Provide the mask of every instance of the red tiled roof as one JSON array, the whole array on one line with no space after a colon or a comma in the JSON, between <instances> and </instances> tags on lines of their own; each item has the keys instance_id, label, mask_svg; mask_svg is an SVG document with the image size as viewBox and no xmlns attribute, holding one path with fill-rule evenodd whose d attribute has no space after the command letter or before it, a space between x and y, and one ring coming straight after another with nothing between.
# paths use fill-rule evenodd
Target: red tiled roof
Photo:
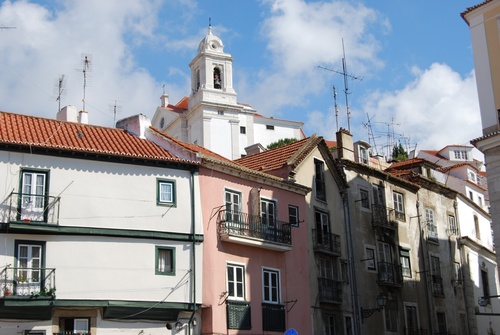
<instances>
[{"instance_id":1,"label":"red tiled roof","mask_svg":"<svg viewBox=\"0 0 500 335\"><path fill-rule=\"evenodd\" d=\"M425 162L425 160L420 158L412 158L414 159L409 159L393 163L389 166L388 170L397 169L401 170L402 169L421 164Z\"/></svg>"},{"instance_id":2,"label":"red tiled roof","mask_svg":"<svg viewBox=\"0 0 500 335\"><path fill-rule=\"evenodd\" d=\"M235 163L239 164L250 169L264 172L276 170L286 165L293 156L300 151L308 148L303 148L308 142L314 139L322 139L317 137L309 137L292 143L287 145L242 158L235 160ZM313 145L318 145L315 141Z\"/></svg>"},{"instance_id":3,"label":"red tiled roof","mask_svg":"<svg viewBox=\"0 0 500 335\"><path fill-rule=\"evenodd\" d=\"M478 8L488 3L494 1L492 0L486 0L483 2L478 4L471 7L468 7L465 11L460 14L464 21L469 25L469 23L466 19L465 16L469 13Z\"/></svg>"},{"instance_id":4,"label":"red tiled roof","mask_svg":"<svg viewBox=\"0 0 500 335\"><path fill-rule=\"evenodd\" d=\"M329 149L334 148L336 148L338 144L337 145L337 141L329 140L325 140L325 142L327 145Z\"/></svg>"},{"instance_id":5,"label":"red tiled roof","mask_svg":"<svg viewBox=\"0 0 500 335\"><path fill-rule=\"evenodd\" d=\"M25 146L35 148L53 149L70 152L77 152L144 159L165 161L188 162L178 158L173 154L150 141L139 138L122 129L104 127L57 120L11 113L0 111L0 144Z\"/></svg>"}]
</instances>

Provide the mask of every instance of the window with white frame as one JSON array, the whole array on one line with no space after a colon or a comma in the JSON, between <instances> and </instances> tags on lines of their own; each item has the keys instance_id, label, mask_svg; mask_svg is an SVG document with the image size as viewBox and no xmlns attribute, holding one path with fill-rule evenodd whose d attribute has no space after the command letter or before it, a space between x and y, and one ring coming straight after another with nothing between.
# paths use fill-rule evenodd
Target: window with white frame
<instances>
[{"instance_id":1,"label":"window with white frame","mask_svg":"<svg viewBox=\"0 0 500 335\"><path fill-rule=\"evenodd\" d=\"M244 279L245 275L245 269L243 265L227 264L227 292L228 299L233 300L245 300L245 283Z\"/></svg>"},{"instance_id":2,"label":"window with white frame","mask_svg":"<svg viewBox=\"0 0 500 335\"><path fill-rule=\"evenodd\" d=\"M38 221L45 221L45 217L47 205L46 203L48 194L47 183L49 172L45 170L25 169L23 167L21 175L21 193L20 197L21 201L21 211L19 219L23 220Z\"/></svg>"},{"instance_id":3,"label":"window with white frame","mask_svg":"<svg viewBox=\"0 0 500 335\"><path fill-rule=\"evenodd\" d=\"M408 331L408 334L418 334L419 326L419 322L417 305L413 303L404 303L405 323L405 327Z\"/></svg>"},{"instance_id":4,"label":"window with white frame","mask_svg":"<svg viewBox=\"0 0 500 335\"><path fill-rule=\"evenodd\" d=\"M233 222L240 222L241 202L241 193L233 190L225 189L225 200L226 220Z\"/></svg>"},{"instance_id":5,"label":"window with white frame","mask_svg":"<svg viewBox=\"0 0 500 335\"><path fill-rule=\"evenodd\" d=\"M60 318L59 323L60 333L67 334L90 334L90 318Z\"/></svg>"},{"instance_id":6,"label":"window with white frame","mask_svg":"<svg viewBox=\"0 0 500 335\"><path fill-rule=\"evenodd\" d=\"M412 276L410 258L410 253L409 249L404 248L400 248L399 253L400 251L400 261L402 269L402 273L403 277L406 277L411 278Z\"/></svg>"},{"instance_id":7,"label":"window with white frame","mask_svg":"<svg viewBox=\"0 0 500 335\"><path fill-rule=\"evenodd\" d=\"M288 221L290 225L295 226L299 226L299 209L298 207L293 205L289 205L288 208L288 215L289 219Z\"/></svg>"},{"instance_id":8,"label":"window with white frame","mask_svg":"<svg viewBox=\"0 0 500 335\"><path fill-rule=\"evenodd\" d=\"M328 247L331 243L330 226L329 221L329 217L328 213L317 210L315 212L315 223L316 229L315 234L316 242L318 246L323 246Z\"/></svg>"},{"instance_id":9,"label":"window with white frame","mask_svg":"<svg viewBox=\"0 0 500 335\"><path fill-rule=\"evenodd\" d=\"M369 163L368 152L366 148L361 146L360 145L359 150L360 163L364 164L368 164Z\"/></svg>"},{"instance_id":10,"label":"window with white frame","mask_svg":"<svg viewBox=\"0 0 500 335\"><path fill-rule=\"evenodd\" d=\"M435 241L439 240L438 239L438 233L434 215L434 210L430 208L426 208L425 211L426 222L428 237L428 239Z\"/></svg>"},{"instance_id":11,"label":"window with white frame","mask_svg":"<svg viewBox=\"0 0 500 335\"><path fill-rule=\"evenodd\" d=\"M398 330L397 324L398 318L398 313L397 302L394 298L394 300L388 298L386 304L386 305L383 310L385 315L385 330L389 332L397 332Z\"/></svg>"},{"instance_id":12,"label":"window with white frame","mask_svg":"<svg viewBox=\"0 0 500 335\"><path fill-rule=\"evenodd\" d=\"M455 217L452 215L448 215L449 235L457 234L457 227Z\"/></svg>"},{"instance_id":13,"label":"window with white frame","mask_svg":"<svg viewBox=\"0 0 500 335\"><path fill-rule=\"evenodd\" d=\"M261 199L261 216L262 224L266 225L269 227L275 227L277 218L277 215L276 208L277 210L276 201L267 199Z\"/></svg>"},{"instance_id":14,"label":"window with white frame","mask_svg":"<svg viewBox=\"0 0 500 335\"><path fill-rule=\"evenodd\" d=\"M455 160L468 160L468 154L466 150L454 150L453 153L454 151Z\"/></svg>"},{"instance_id":15,"label":"window with white frame","mask_svg":"<svg viewBox=\"0 0 500 335\"><path fill-rule=\"evenodd\" d=\"M156 261L156 275L175 275L175 248L158 246L155 249L156 258L155 263Z\"/></svg>"},{"instance_id":16,"label":"window with white frame","mask_svg":"<svg viewBox=\"0 0 500 335\"><path fill-rule=\"evenodd\" d=\"M175 182L171 180L161 179L157 179L157 204L160 205L165 205L170 206L175 205Z\"/></svg>"},{"instance_id":17,"label":"window with white frame","mask_svg":"<svg viewBox=\"0 0 500 335\"><path fill-rule=\"evenodd\" d=\"M263 274L263 302L265 303L280 304L280 276L278 271L269 269L263 269L262 276Z\"/></svg>"},{"instance_id":18,"label":"window with white frame","mask_svg":"<svg viewBox=\"0 0 500 335\"><path fill-rule=\"evenodd\" d=\"M398 192L393 192L393 202L394 208L396 215L396 219L403 221L405 220L405 211L403 194Z\"/></svg>"},{"instance_id":19,"label":"window with white frame","mask_svg":"<svg viewBox=\"0 0 500 335\"><path fill-rule=\"evenodd\" d=\"M41 276L43 257L43 251L44 243L29 241L16 241L16 255L18 267L17 270L17 278L16 278L18 285L17 289L24 294L28 295L32 293L40 291L43 278Z\"/></svg>"}]
</instances>

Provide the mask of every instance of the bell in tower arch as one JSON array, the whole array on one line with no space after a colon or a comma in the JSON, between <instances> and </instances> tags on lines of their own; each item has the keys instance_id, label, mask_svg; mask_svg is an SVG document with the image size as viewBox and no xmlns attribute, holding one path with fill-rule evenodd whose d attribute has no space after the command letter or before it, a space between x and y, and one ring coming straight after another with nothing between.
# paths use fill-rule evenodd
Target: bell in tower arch
<instances>
[{"instance_id":1,"label":"bell in tower arch","mask_svg":"<svg viewBox=\"0 0 500 335\"><path fill-rule=\"evenodd\" d=\"M221 72L220 68L216 67L215 67L213 72L214 86L215 89L221 89L222 84L221 83Z\"/></svg>"}]
</instances>

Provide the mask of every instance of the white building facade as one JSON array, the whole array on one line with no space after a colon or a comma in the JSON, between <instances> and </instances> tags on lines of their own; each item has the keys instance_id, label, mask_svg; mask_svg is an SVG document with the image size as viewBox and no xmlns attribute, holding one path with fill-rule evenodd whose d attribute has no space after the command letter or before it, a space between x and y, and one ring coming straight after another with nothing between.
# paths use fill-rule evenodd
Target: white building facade
<instances>
[{"instance_id":1,"label":"white building facade","mask_svg":"<svg viewBox=\"0 0 500 335\"><path fill-rule=\"evenodd\" d=\"M12 130L1 132L0 171L2 178L0 216L1 220L0 279L2 303L0 307L0 328L3 334L132 334L199 333L196 323L200 324L202 253L202 233L197 184L197 164L175 156L157 145L123 130L4 113L0 113L0 128Z\"/></svg>"}]
</instances>

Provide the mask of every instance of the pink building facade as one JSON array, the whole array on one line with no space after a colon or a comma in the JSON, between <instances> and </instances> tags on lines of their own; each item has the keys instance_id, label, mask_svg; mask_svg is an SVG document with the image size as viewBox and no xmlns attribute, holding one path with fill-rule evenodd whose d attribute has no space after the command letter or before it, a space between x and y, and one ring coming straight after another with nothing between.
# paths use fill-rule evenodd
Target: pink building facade
<instances>
[{"instance_id":1,"label":"pink building facade","mask_svg":"<svg viewBox=\"0 0 500 335\"><path fill-rule=\"evenodd\" d=\"M204 229L204 241L203 246L204 262L202 304L202 334L283 334L287 329L294 328L299 334L307 334L311 332L310 297L310 286L307 239L307 227L304 222L306 211L305 195L310 191L305 187L292 184L275 177L238 167L234 164L215 164L210 167L204 164L199 173L200 191Z\"/></svg>"}]
</instances>

